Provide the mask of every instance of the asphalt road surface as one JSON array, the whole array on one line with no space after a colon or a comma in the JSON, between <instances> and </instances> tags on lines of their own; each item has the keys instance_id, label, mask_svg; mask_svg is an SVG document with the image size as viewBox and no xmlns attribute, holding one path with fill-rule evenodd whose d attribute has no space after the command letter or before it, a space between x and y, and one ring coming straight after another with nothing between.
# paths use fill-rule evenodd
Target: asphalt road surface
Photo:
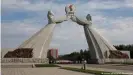
<instances>
[{"instance_id":1,"label":"asphalt road surface","mask_svg":"<svg viewBox=\"0 0 133 75\"><path fill-rule=\"evenodd\" d=\"M45 68L2 68L2 75L92 75L94 74L90 74L78 72L66 70L57 68L58 67L49 67Z\"/></svg>"},{"instance_id":2,"label":"asphalt road surface","mask_svg":"<svg viewBox=\"0 0 133 75\"><path fill-rule=\"evenodd\" d=\"M95 64L87 64L87 67L89 67L102 68L113 69L124 70L133 71L133 65L129 65L121 64L101 64L103 65ZM83 64L73 64L71 65L81 66Z\"/></svg>"}]
</instances>

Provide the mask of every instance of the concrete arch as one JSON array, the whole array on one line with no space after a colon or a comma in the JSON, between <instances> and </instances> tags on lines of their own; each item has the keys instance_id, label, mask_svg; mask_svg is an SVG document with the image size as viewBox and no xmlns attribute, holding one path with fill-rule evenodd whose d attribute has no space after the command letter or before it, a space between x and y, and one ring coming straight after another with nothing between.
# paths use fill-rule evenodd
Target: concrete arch
<instances>
[{"instance_id":1,"label":"concrete arch","mask_svg":"<svg viewBox=\"0 0 133 75\"><path fill-rule=\"evenodd\" d=\"M48 24L35 34L30 38L20 45L19 48L33 48L33 58L47 58L47 51L49 47L52 37L54 28L55 28L56 24L61 23L68 20L69 19L70 19L78 24L83 26L87 42L90 50L91 56L91 58L95 61L93 62L103 63L103 61L99 61L99 59L105 59L104 53L107 51L112 50L116 50L116 48L114 47L106 41L103 37L104 36L102 36L93 29L95 28L92 28L91 17L90 15L87 15L86 20L83 20L79 18L74 15L61 17L59 18L55 18L53 13L50 11L49 10L47 15L48 19Z\"/></svg>"}]
</instances>

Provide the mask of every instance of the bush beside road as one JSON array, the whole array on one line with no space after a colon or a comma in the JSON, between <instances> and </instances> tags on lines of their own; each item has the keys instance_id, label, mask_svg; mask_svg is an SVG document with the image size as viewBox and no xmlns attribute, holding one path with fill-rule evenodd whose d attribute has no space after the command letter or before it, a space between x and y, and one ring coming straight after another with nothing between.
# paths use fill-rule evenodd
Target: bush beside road
<instances>
[{"instance_id":1,"label":"bush beside road","mask_svg":"<svg viewBox=\"0 0 133 75\"><path fill-rule=\"evenodd\" d=\"M60 66L53 64L35 64L35 67L60 67Z\"/></svg>"}]
</instances>

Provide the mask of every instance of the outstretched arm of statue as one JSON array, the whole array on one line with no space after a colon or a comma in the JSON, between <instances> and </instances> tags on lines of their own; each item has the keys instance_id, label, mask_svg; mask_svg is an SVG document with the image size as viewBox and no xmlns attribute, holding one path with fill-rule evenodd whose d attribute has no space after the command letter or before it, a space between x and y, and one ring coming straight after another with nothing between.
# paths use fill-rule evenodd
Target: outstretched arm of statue
<instances>
[{"instance_id":1,"label":"outstretched arm of statue","mask_svg":"<svg viewBox=\"0 0 133 75\"><path fill-rule=\"evenodd\" d=\"M62 22L67 20L66 16L58 18L55 18L53 13L51 12L53 11L48 11L47 18L48 16L48 24L55 23L62 23Z\"/></svg>"},{"instance_id":2,"label":"outstretched arm of statue","mask_svg":"<svg viewBox=\"0 0 133 75\"><path fill-rule=\"evenodd\" d=\"M84 20L81 20L83 19L76 17L78 16L74 16L70 18L72 19L71 20L74 22L75 22L80 25L84 25L88 23L84 22Z\"/></svg>"},{"instance_id":3,"label":"outstretched arm of statue","mask_svg":"<svg viewBox=\"0 0 133 75\"><path fill-rule=\"evenodd\" d=\"M91 25L91 17L89 13L86 17L86 20L80 18L76 16L71 17L71 20L75 22L80 25L84 25L82 26L87 25Z\"/></svg>"},{"instance_id":4,"label":"outstretched arm of statue","mask_svg":"<svg viewBox=\"0 0 133 75\"><path fill-rule=\"evenodd\" d=\"M54 21L56 24L61 23L65 21L67 21L67 19L65 15L64 17L62 17L54 19Z\"/></svg>"}]
</instances>

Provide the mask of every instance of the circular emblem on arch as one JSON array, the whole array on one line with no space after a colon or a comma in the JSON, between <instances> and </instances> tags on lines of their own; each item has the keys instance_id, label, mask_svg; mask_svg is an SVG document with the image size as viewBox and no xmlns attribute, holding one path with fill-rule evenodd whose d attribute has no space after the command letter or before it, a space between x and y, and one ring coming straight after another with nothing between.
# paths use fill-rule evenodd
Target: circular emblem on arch
<instances>
[{"instance_id":1,"label":"circular emblem on arch","mask_svg":"<svg viewBox=\"0 0 133 75\"><path fill-rule=\"evenodd\" d=\"M68 12L74 12L75 10L75 6L73 4L69 4L71 5L67 5L65 8L65 11Z\"/></svg>"},{"instance_id":2,"label":"circular emblem on arch","mask_svg":"<svg viewBox=\"0 0 133 75\"><path fill-rule=\"evenodd\" d=\"M65 7L65 11L68 17L69 16L73 16L75 12L75 6L72 4L70 4Z\"/></svg>"},{"instance_id":3,"label":"circular emblem on arch","mask_svg":"<svg viewBox=\"0 0 133 75\"><path fill-rule=\"evenodd\" d=\"M75 11L75 6L72 4L70 4L69 7L70 11L74 11L73 12Z\"/></svg>"}]
</instances>

